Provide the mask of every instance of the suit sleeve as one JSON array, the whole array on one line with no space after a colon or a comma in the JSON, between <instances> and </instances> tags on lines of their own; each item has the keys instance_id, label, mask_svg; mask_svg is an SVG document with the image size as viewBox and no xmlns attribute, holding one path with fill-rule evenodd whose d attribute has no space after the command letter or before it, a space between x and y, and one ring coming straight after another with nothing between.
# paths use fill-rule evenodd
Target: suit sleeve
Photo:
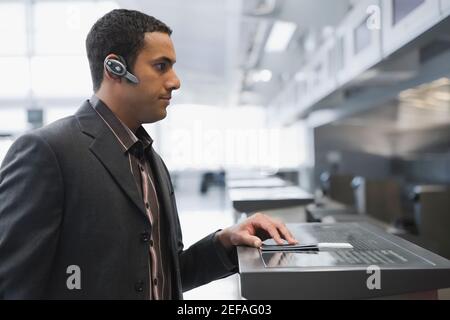
<instances>
[{"instance_id":1,"label":"suit sleeve","mask_svg":"<svg viewBox=\"0 0 450 320\"><path fill-rule=\"evenodd\" d=\"M229 276L237 272L237 265L231 262L231 259L228 258L228 254L218 241L215 240L215 233L213 233L194 244L186 250L180 253L180 260L183 291L187 291L215 280Z\"/></svg>"},{"instance_id":2,"label":"suit sleeve","mask_svg":"<svg viewBox=\"0 0 450 320\"><path fill-rule=\"evenodd\" d=\"M236 247L230 252L226 251L215 237L217 231L207 236L194 244L185 251L184 248L181 229L178 214L175 214L176 226L177 250L179 258L181 273L183 291L187 291L215 280L229 276L237 272L237 258ZM173 194L173 205L175 213L177 211L175 198ZM166 166L161 160L163 164L170 183L170 176ZM174 190L171 184L171 189Z\"/></svg>"},{"instance_id":3,"label":"suit sleeve","mask_svg":"<svg viewBox=\"0 0 450 320\"><path fill-rule=\"evenodd\" d=\"M0 171L0 298L7 299L39 299L44 295L57 245L63 209L63 183L57 159L49 144L42 138L35 134L28 134L21 137L12 145L5 158Z\"/></svg>"}]
</instances>

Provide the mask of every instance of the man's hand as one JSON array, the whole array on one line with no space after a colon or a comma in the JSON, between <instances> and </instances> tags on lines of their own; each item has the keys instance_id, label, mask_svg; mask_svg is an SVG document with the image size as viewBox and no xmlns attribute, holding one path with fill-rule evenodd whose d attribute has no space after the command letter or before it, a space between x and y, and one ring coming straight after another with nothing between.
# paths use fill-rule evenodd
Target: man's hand
<instances>
[{"instance_id":1,"label":"man's hand","mask_svg":"<svg viewBox=\"0 0 450 320\"><path fill-rule=\"evenodd\" d=\"M284 244L283 239L287 241L290 244L297 244L298 242L287 228L284 223L260 213L256 213L247 219L239 224L230 227L220 231L217 234L218 239L226 249L230 249L234 246L247 246L259 248L262 246L262 241L271 238L275 240L277 244Z\"/></svg>"}]
</instances>

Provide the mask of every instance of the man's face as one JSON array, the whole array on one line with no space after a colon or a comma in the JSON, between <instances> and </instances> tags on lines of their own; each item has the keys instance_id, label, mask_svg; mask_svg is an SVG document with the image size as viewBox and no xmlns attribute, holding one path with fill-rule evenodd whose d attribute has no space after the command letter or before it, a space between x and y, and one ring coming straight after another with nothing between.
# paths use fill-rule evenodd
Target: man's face
<instances>
[{"instance_id":1,"label":"man's face","mask_svg":"<svg viewBox=\"0 0 450 320\"><path fill-rule=\"evenodd\" d=\"M130 105L133 116L139 123L152 123L164 119L167 114L166 109L169 105L172 93L172 91L180 88L180 82L173 68L176 58L175 51L170 36L164 33L157 32L145 33L145 45L139 52L133 69L133 73L139 80L139 84L135 85L131 84L127 85L126 94L126 98Z\"/></svg>"}]
</instances>

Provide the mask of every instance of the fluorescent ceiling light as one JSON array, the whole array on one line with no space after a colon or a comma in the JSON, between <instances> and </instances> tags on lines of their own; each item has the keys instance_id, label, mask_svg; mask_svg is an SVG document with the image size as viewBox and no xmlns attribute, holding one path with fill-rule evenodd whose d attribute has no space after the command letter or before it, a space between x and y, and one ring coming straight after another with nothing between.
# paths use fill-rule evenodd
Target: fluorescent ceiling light
<instances>
[{"instance_id":1,"label":"fluorescent ceiling light","mask_svg":"<svg viewBox=\"0 0 450 320\"><path fill-rule=\"evenodd\" d=\"M248 76L248 80L247 80L249 84L261 82L270 82L272 78L272 72L269 70L266 69L262 70L255 70L250 72Z\"/></svg>"},{"instance_id":2,"label":"fluorescent ceiling light","mask_svg":"<svg viewBox=\"0 0 450 320\"><path fill-rule=\"evenodd\" d=\"M296 30L297 26L295 23L277 21L273 26L270 34L266 44L265 51L268 52L280 52L285 51L293 35Z\"/></svg>"},{"instance_id":3,"label":"fluorescent ceiling light","mask_svg":"<svg viewBox=\"0 0 450 320\"><path fill-rule=\"evenodd\" d=\"M271 81L272 77L272 72L269 70L260 70L260 71L255 74L254 73L253 80L256 82L267 82Z\"/></svg>"}]
</instances>

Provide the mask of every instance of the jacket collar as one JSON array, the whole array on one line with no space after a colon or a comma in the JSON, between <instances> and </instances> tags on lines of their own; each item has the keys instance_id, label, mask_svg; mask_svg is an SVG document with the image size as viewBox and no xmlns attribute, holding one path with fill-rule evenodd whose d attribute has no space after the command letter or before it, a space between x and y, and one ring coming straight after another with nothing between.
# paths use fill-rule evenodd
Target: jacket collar
<instances>
[{"instance_id":1,"label":"jacket collar","mask_svg":"<svg viewBox=\"0 0 450 320\"><path fill-rule=\"evenodd\" d=\"M114 135L90 104L89 101L85 101L75 114L82 132L94 139L88 148L97 158L111 175L115 181L123 191L137 207L142 213L146 215L144 205L133 176L130 170L128 154L124 153L122 148Z\"/></svg>"}]
</instances>

